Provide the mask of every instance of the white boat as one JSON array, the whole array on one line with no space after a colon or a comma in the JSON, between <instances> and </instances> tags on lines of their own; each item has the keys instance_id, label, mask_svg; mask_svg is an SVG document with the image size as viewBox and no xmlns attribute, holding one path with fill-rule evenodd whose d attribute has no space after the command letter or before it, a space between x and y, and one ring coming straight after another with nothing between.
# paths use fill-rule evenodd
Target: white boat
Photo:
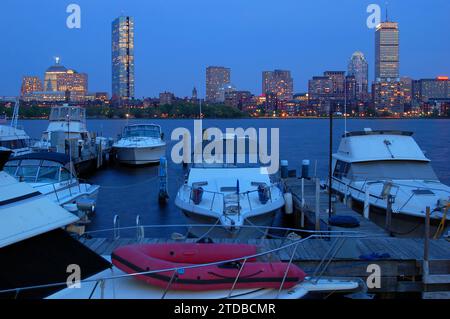
<instances>
[{"instance_id":1,"label":"white boat","mask_svg":"<svg viewBox=\"0 0 450 319\"><path fill-rule=\"evenodd\" d=\"M48 127L43 133L40 141L34 144L33 150L38 151L51 151L70 155L78 172L87 172L99 163L98 158L102 156L104 151L109 147L110 140L103 137L95 137L88 131L86 123L86 110L79 106L64 104L59 106L55 106L51 108Z\"/></svg>"},{"instance_id":2,"label":"white boat","mask_svg":"<svg viewBox=\"0 0 450 319\"><path fill-rule=\"evenodd\" d=\"M373 131L369 128L363 131L345 133L341 141L337 153L333 154L333 178L332 187L334 191L353 200L359 207L363 206L367 196L371 209L370 218L379 224L384 226L386 222L386 214L388 195L392 202L392 223L390 231L399 235L418 235L423 236L426 208L430 206L432 231L450 220L450 211L447 215L450 198L450 187L440 182L433 169L430 162L413 138L411 132L389 131Z\"/></svg>"},{"instance_id":3,"label":"white boat","mask_svg":"<svg viewBox=\"0 0 450 319\"><path fill-rule=\"evenodd\" d=\"M135 124L131 125L127 125L124 129L121 137L117 142L112 145L117 155L117 159L120 163L132 165L142 165L154 163L159 163L161 157L165 156L166 144L162 138L161 128L159 125L151 124Z\"/></svg>"},{"instance_id":4,"label":"white boat","mask_svg":"<svg viewBox=\"0 0 450 319\"><path fill-rule=\"evenodd\" d=\"M181 209L188 219L189 223L207 225L220 225L224 227L197 227L192 229L192 234L198 237L206 236L215 238L226 237L233 238L237 237L244 238L259 238L267 236L266 232L258 228L245 227L241 229L241 225L260 226L271 226L275 216L285 204L283 193L278 184L273 182L266 168L257 163L253 164L246 163L240 163L208 164L204 162L200 164L193 164L184 183L178 190L174 204ZM235 153L235 159L240 155ZM226 139L235 137L225 136Z\"/></svg>"},{"instance_id":5,"label":"white boat","mask_svg":"<svg viewBox=\"0 0 450 319\"><path fill-rule=\"evenodd\" d=\"M9 174L18 180L26 183L58 204L81 217L94 211L100 186L82 182L77 178L75 170L72 163L67 155L53 152L34 152L12 158L5 164L4 170Z\"/></svg>"},{"instance_id":6,"label":"white boat","mask_svg":"<svg viewBox=\"0 0 450 319\"><path fill-rule=\"evenodd\" d=\"M25 131L16 127L11 126L7 125L0 125L0 146L11 150L12 151L11 155L12 157L21 155L29 153L32 151L30 145L30 138Z\"/></svg>"},{"instance_id":7,"label":"white boat","mask_svg":"<svg viewBox=\"0 0 450 319\"><path fill-rule=\"evenodd\" d=\"M19 128L17 124L19 111L19 101L20 100L16 99L12 117L10 125L0 125L0 146L12 150L11 157L29 153L32 151L30 146L31 142L30 138L23 129ZM6 123L6 116L2 119L2 123Z\"/></svg>"}]
</instances>

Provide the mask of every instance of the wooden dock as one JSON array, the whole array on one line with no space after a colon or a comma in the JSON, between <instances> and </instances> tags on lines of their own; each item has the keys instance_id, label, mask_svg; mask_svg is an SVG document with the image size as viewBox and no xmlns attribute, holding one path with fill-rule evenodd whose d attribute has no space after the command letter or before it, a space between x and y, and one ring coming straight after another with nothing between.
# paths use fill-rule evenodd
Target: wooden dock
<instances>
[{"instance_id":1,"label":"wooden dock","mask_svg":"<svg viewBox=\"0 0 450 319\"><path fill-rule=\"evenodd\" d=\"M323 277L356 278L369 285L367 292L383 298L390 298L403 294L413 295L418 297L435 299L450 298L450 242L444 239L432 240L426 240L422 238L401 238L391 237L387 231L368 220L342 203L334 203L333 211L340 215L352 216L359 221L360 226L356 228L342 228L328 225L328 194L322 189L317 206L316 201L316 184L312 181L305 181L302 201L301 180L296 178L289 178L283 181L287 191L293 194L296 222L295 228L299 228L303 216L304 222L314 225L316 220L316 206L319 210L319 230L346 231L355 231L364 235L341 239L325 237L308 239L300 242L296 247L293 245L277 252L265 256L265 260L273 261L277 260L288 261L293 257L293 262L310 275L322 273ZM160 243L176 241L171 239L145 238L145 233L142 239L130 238L81 238L80 241L93 250L102 255L109 255L116 247L137 243ZM282 239L250 239L246 240L238 239L213 239L213 241L226 243L235 242L253 244L258 246L260 252L276 249L290 243L299 236ZM374 265L379 267L380 287L372 287L369 282L372 274ZM424 260L424 254L426 243L428 243L428 258ZM335 254L331 254L332 248L337 246L341 248ZM182 239L182 241L195 242L195 239ZM329 264L318 271L320 265ZM328 254L334 258L325 258ZM336 240L343 240L339 244Z\"/></svg>"},{"instance_id":2,"label":"wooden dock","mask_svg":"<svg viewBox=\"0 0 450 319\"><path fill-rule=\"evenodd\" d=\"M424 291L423 269L421 261L423 254L423 239L406 239L383 237L375 241L371 238L346 239L354 241L355 251L346 256L342 254L337 258L333 259L323 273L323 277L360 278L365 282L371 273L368 269L368 265L375 264L380 267L381 283L380 288L368 289L369 293L381 294L408 293L415 293L419 295ZM313 275L323 258L328 252L333 242L325 239L311 239L298 244L293 261L309 275ZM155 243L174 242L174 240L150 238L144 238L140 240L133 238L93 238L89 239L81 238L81 242L99 254L107 256L111 254L114 249L121 246L138 243ZM442 276L450 271L450 249L446 249L450 244L444 240L431 241L430 250L430 270ZM254 239L246 240L212 239L216 242L226 243L235 242L253 244L258 246L260 252L276 249L289 243L291 239ZM265 258L267 260L289 261L295 248L291 246ZM361 256L373 253L383 254L387 253L391 257L378 260L371 260L355 257L355 254ZM449 284L439 284L432 292L441 294L450 289ZM195 239L186 239L187 242L195 242Z\"/></svg>"}]
</instances>

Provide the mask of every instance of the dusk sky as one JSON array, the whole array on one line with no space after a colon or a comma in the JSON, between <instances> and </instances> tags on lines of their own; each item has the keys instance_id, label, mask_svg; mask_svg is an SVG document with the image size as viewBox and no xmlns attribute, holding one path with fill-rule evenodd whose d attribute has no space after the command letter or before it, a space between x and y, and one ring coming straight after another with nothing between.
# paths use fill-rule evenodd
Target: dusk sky
<instances>
[{"instance_id":1,"label":"dusk sky","mask_svg":"<svg viewBox=\"0 0 450 319\"><path fill-rule=\"evenodd\" d=\"M369 29L366 24L368 4L375 3L382 6L384 19L385 1L365 0L194 0L57 0L1 0L2 44L0 50L0 95L18 95L23 75L37 75L43 78L46 68L54 63L53 57L60 56L62 65L89 74L89 91L111 91L111 21L122 13L135 18L135 57L136 97L155 96L166 90L173 92L178 96L189 96L194 85L202 98L205 91L205 68L209 65L226 66L232 68L231 81L239 89L261 94L261 71L278 68L291 70L294 80L294 92L306 92L308 79L327 70L346 70L348 60L354 51L359 50L365 54L369 64L369 79L374 77L374 29ZM389 19L398 22L400 31L400 75L416 78L430 78L439 75L450 75L450 0L389 0ZM71 2L81 6L81 29L68 29L66 8Z\"/></svg>"}]
</instances>

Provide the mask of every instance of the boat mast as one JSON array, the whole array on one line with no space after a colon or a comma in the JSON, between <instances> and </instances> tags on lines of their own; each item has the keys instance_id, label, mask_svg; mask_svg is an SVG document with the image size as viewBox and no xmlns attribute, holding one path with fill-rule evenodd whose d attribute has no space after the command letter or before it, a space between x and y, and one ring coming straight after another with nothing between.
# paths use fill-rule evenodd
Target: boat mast
<instances>
[{"instance_id":1,"label":"boat mast","mask_svg":"<svg viewBox=\"0 0 450 319\"><path fill-rule=\"evenodd\" d=\"M19 98L17 97L15 101L14 109L13 111L13 115L11 121L11 127L16 128L17 128L18 116L20 103L19 102Z\"/></svg>"}]
</instances>

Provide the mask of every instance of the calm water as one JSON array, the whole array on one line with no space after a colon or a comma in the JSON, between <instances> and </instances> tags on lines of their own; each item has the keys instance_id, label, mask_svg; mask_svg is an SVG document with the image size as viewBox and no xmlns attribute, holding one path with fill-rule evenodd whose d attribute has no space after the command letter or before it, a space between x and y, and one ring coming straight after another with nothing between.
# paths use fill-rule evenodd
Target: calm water
<instances>
[{"instance_id":1,"label":"calm water","mask_svg":"<svg viewBox=\"0 0 450 319\"><path fill-rule=\"evenodd\" d=\"M177 165L170 161L170 150L177 141L170 141L170 136L173 129L183 126L193 131L193 120L129 120L130 123L150 122L161 125L167 143L170 203L163 208L159 207L157 199L158 187L158 166L135 168L116 165L100 170L90 177L89 182L101 185L97 206L97 213L89 227L90 230L112 227L113 215L119 214L121 226L133 226L137 215L141 215L142 224L186 224L185 218L173 203L178 188L182 183L184 174L186 174L181 165ZM217 127L221 129L241 127L270 128L279 128L280 136L280 159L288 159L290 169L299 168L303 159L310 159L312 172L317 160L317 175L324 179L327 174L329 133L328 120L310 119L244 119L242 120L203 120L203 127ZM450 121L446 120L347 120L347 130L361 130L367 127L374 129L389 129L413 131L415 139L431 161L438 176L445 184L450 184ZM88 130L107 137L117 137L122 128L126 124L126 120L88 120ZM47 120L29 120L20 122L31 137L38 138L47 125ZM335 120L334 125L334 150L336 150L344 129L344 120ZM146 232L147 237L162 235L162 231L155 231L151 234ZM126 235L135 235L131 231Z\"/></svg>"}]
</instances>

